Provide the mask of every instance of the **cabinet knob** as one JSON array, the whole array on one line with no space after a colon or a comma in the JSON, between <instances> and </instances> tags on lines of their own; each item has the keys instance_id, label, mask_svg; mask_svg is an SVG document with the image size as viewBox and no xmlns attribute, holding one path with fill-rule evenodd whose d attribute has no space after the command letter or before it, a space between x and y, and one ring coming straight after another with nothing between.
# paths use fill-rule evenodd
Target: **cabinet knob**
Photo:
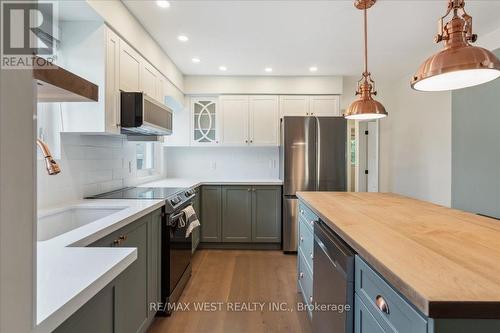
<instances>
[{"instance_id":1,"label":"cabinet knob","mask_svg":"<svg viewBox=\"0 0 500 333\"><path fill-rule=\"evenodd\" d=\"M312 219L310 222L311 227L312 226L314 226L314 222Z\"/></svg>"},{"instance_id":2,"label":"cabinet knob","mask_svg":"<svg viewBox=\"0 0 500 333\"><path fill-rule=\"evenodd\" d=\"M313 300L313 298L311 295L309 298L310 303L312 304Z\"/></svg>"},{"instance_id":3,"label":"cabinet knob","mask_svg":"<svg viewBox=\"0 0 500 333\"><path fill-rule=\"evenodd\" d=\"M117 239L113 241L113 245L117 246L121 244L121 241L118 239Z\"/></svg>"},{"instance_id":4,"label":"cabinet knob","mask_svg":"<svg viewBox=\"0 0 500 333\"><path fill-rule=\"evenodd\" d=\"M313 254L314 253L310 253L310 257L312 261L314 259Z\"/></svg>"},{"instance_id":5,"label":"cabinet knob","mask_svg":"<svg viewBox=\"0 0 500 333\"><path fill-rule=\"evenodd\" d=\"M119 240L122 241L123 241L127 240L128 236L126 235L121 235L123 236L119 236Z\"/></svg>"},{"instance_id":6,"label":"cabinet knob","mask_svg":"<svg viewBox=\"0 0 500 333\"><path fill-rule=\"evenodd\" d=\"M301 236L300 239L301 242L305 241L304 240L303 236Z\"/></svg>"},{"instance_id":7,"label":"cabinet knob","mask_svg":"<svg viewBox=\"0 0 500 333\"><path fill-rule=\"evenodd\" d=\"M384 313L389 314L389 309L388 305L383 296L379 295L377 295L375 301L376 305L380 311Z\"/></svg>"},{"instance_id":8,"label":"cabinet knob","mask_svg":"<svg viewBox=\"0 0 500 333\"><path fill-rule=\"evenodd\" d=\"M304 214L304 210L301 209L300 212L301 216L302 215Z\"/></svg>"},{"instance_id":9,"label":"cabinet knob","mask_svg":"<svg viewBox=\"0 0 500 333\"><path fill-rule=\"evenodd\" d=\"M250 143L253 143L253 139L252 140L251 138Z\"/></svg>"},{"instance_id":10,"label":"cabinet knob","mask_svg":"<svg viewBox=\"0 0 500 333\"><path fill-rule=\"evenodd\" d=\"M245 143L248 143L248 140L245 140Z\"/></svg>"},{"instance_id":11,"label":"cabinet knob","mask_svg":"<svg viewBox=\"0 0 500 333\"><path fill-rule=\"evenodd\" d=\"M302 279L304 277L304 273L302 272L300 272L299 277Z\"/></svg>"},{"instance_id":12,"label":"cabinet knob","mask_svg":"<svg viewBox=\"0 0 500 333\"><path fill-rule=\"evenodd\" d=\"M246 190L249 192L252 190L249 188Z\"/></svg>"}]
</instances>

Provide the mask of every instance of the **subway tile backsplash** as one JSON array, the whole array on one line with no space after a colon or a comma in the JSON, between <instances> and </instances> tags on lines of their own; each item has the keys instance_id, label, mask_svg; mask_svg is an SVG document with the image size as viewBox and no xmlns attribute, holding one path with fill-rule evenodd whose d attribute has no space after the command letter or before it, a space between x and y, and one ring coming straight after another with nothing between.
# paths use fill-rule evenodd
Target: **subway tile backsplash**
<instances>
[{"instance_id":1,"label":"subway tile backsplash","mask_svg":"<svg viewBox=\"0 0 500 333\"><path fill-rule=\"evenodd\" d=\"M38 196L38 207L43 208L62 204L100 193L113 190L162 177L165 173L150 177L146 179L137 177L135 158L135 142L130 142L123 136L86 135L63 133L61 137L61 158L57 160L61 167L61 173L50 177L46 172L43 159L40 154L37 162ZM129 161L131 166L129 171Z\"/></svg>"}]
</instances>

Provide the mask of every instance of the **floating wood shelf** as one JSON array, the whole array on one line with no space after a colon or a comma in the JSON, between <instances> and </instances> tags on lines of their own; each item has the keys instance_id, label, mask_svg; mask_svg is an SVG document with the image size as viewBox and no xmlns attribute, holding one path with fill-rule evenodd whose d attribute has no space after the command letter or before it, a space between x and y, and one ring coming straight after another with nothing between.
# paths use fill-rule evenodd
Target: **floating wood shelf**
<instances>
[{"instance_id":1,"label":"floating wood shelf","mask_svg":"<svg viewBox=\"0 0 500 333\"><path fill-rule=\"evenodd\" d=\"M94 102L98 101L98 86L93 83L82 78L62 68L55 65L49 65L33 69L33 76L37 83L37 89L38 102Z\"/></svg>"}]
</instances>

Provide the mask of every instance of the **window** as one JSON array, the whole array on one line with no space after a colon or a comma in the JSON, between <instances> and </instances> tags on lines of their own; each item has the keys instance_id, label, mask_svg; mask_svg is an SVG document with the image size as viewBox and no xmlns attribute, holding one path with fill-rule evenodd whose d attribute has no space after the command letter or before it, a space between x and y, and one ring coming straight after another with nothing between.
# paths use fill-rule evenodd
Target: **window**
<instances>
[{"instance_id":1,"label":"window","mask_svg":"<svg viewBox=\"0 0 500 333\"><path fill-rule=\"evenodd\" d=\"M154 144L151 142L143 143L136 143L136 167L139 172L141 170L146 171L150 171L152 172L155 167L155 159Z\"/></svg>"}]
</instances>

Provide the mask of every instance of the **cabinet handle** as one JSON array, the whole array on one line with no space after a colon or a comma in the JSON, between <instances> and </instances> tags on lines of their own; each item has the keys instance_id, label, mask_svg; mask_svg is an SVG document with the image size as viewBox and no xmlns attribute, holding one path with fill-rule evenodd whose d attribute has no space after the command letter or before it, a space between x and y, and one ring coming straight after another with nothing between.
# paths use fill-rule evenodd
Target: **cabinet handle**
<instances>
[{"instance_id":1,"label":"cabinet handle","mask_svg":"<svg viewBox=\"0 0 500 333\"><path fill-rule=\"evenodd\" d=\"M313 297L311 295L309 298L310 303L311 305L313 301Z\"/></svg>"},{"instance_id":2,"label":"cabinet handle","mask_svg":"<svg viewBox=\"0 0 500 333\"><path fill-rule=\"evenodd\" d=\"M379 310L384 313L389 314L389 309L388 305L383 296L377 294L375 302Z\"/></svg>"},{"instance_id":3,"label":"cabinet handle","mask_svg":"<svg viewBox=\"0 0 500 333\"><path fill-rule=\"evenodd\" d=\"M304 240L303 236L301 236L300 239L301 242L305 241Z\"/></svg>"},{"instance_id":4,"label":"cabinet handle","mask_svg":"<svg viewBox=\"0 0 500 333\"><path fill-rule=\"evenodd\" d=\"M252 140L251 138L250 143L253 143L253 139Z\"/></svg>"},{"instance_id":5,"label":"cabinet handle","mask_svg":"<svg viewBox=\"0 0 500 333\"><path fill-rule=\"evenodd\" d=\"M121 244L121 241L118 239L117 239L113 241L113 245L117 246Z\"/></svg>"},{"instance_id":6,"label":"cabinet handle","mask_svg":"<svg viewBox=\"0 0 500 333\"><path fill-rule=\"evenodd\" d=\"M314 253L310 253L310 257L312 261L314 259L313 254Z\"/></svg>"},{"instance_id":7,"label":"cabinet handle","mask_svg":"<svg viewBox=\"0 0 500 333\"><path fill-rule=\"evenodd\" d=\"M301 215L304 215L304 210L302 208L300 211Z\"/></svg>"},{"instance_id":8,"label":"cabinet handle","mask_svg":"<svg viewBox=\"0 0 500 333\"><path fill-rule=\"evenodd\" d=\"M249 192L252 190L249 188L246 190Z\"/></svg>"},{"instance_id":9,"label":"cabinet handle","mask_svg":"<svg viewBox=\"0 0 500 333\"><path fill-rule=\"evenodd\" d=\"M302 279L304 277L304 273L302 272L300 272L299 277Z\"/></svg>"},{"instance_id":10,"label":"cabinet handle","mask_svg":"<svg viewBox=\"0 0 500 333\"><path fill-rule=\"evenodd\" d=\"M127 240L128 236L126 235L121 235L123 236L119 236L119 240L122 241L123 241Z\"/></svg>"},{"instance_id":11,"label":"cabinet handle","mask_svg":"<svg viewBox=\"0 0 500 333\"><path fill-rule=\"evenodd\" d=\"M310 222L311 227L312 226L314 226L314 222L316 221L312 220Z\"/></svg>"},{"instance_id":12,"label":"cabinet handle","mask_svg":"<svg viewBox=\"0 0 500 333\"><path fill-rule=\"evenodd\" d=\"M247 140L246 138L245 143L248 143L248 139Z\"/></svg>"}]
</instances>

